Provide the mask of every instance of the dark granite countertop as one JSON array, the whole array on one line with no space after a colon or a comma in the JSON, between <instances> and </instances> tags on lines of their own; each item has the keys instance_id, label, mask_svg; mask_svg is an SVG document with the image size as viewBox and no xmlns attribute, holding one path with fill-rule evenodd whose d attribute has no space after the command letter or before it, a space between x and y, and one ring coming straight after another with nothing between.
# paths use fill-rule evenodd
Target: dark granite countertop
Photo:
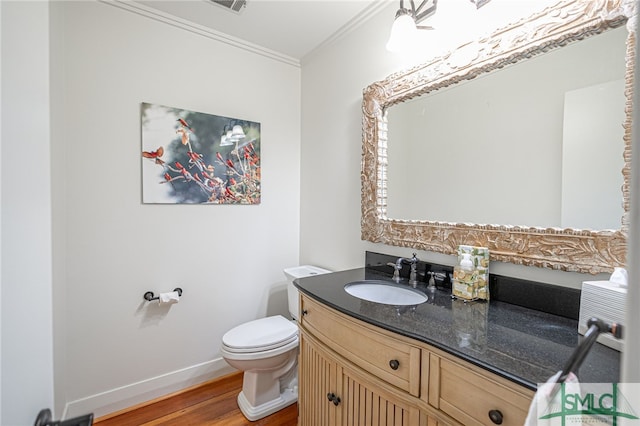
<instances>
[{"instance_id":1,"label":"dark granite countertop","mask_svg":"<svg viewBox=\"0 0 640 426\"><path fill-rule=\"evenodd\" d=\"M451 298L450 291L438 289L434 291L428 290L422 283L417 287L430 298L426 303L413 306L394 306L365 301L350 295L344 291L344 285L350 282L368 279L379 279L386 280L393 284L389 277L367 268L360 268L351 270L296 279L294 283L301 292L343 313L387 330L424 342L533 390L563 367L582 338L577 331L577 321L499 301L483 302L467 302ZM604 383L619 382L620 353L596 342L592 347L578 372L579 381L587 383ZM408 285L405 280L399 285Z\"/></svg>"}]
</instances>

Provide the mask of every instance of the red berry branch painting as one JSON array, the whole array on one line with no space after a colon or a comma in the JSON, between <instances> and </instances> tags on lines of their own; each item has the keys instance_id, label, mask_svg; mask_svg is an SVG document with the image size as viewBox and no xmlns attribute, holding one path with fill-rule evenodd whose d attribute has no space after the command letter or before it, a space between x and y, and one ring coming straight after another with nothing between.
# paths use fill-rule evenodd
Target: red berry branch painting
<instances>
[{"instance_id":1,"label":"red berry branch painting","mask_svg":"<svg viewBox=\"0 0 640 426\"><path fill-rule=\"evenodd\" d=\"M143 203L169 204L259 204L261 200L260 123L146 103L141 103L142 145L142 191Z\"/></svg>"}]
</instances>

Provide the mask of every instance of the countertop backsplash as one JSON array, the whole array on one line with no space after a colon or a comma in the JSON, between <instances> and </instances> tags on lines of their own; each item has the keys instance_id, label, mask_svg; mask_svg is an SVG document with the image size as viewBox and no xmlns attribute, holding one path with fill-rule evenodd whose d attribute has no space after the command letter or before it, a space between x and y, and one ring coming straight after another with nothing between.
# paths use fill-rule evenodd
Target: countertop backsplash
<instances>
[{"instance_id":1,"label":"countertop backsplash","mask_svg":"<svg viewBox=\"0 0 640 426\"><path fill-rule=\"evenodd\" d=\"M580 302L581 290L504 276L489 273L490 299L576 320L579 319ZM444 265L425 262L420 260L417 266L418 281L427 283L430 277L430 273L434 273L436 287L440 289L451 289L451 280L453 273L453 266ZM399 257L375 252L365 251L365 262L366 268L392 277L393 269L388 263L395 263ZM409 278L410 266L406 263L400 272L401 278Z\"/></svg>"}]
</instances>

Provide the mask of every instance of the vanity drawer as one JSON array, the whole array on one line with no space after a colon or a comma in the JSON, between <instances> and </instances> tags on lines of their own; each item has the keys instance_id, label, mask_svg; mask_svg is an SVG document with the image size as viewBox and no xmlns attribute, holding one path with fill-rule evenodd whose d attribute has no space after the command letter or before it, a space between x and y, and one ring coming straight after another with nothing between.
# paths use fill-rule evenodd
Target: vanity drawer
<instances>
[{"instance_id":1,"label":"vanity drawer","mask_svg":"<svg viewBox=\"0 0 640 426\"><path fill-rule=\"evenodd\" d=\"M371 374L415 396L419 396L420 382L420 349L373 326L331 310L302 294L301 299L301 325L311 333L326 343L342 356Z\"/></svg>"},{"instance_id":2,"label":"vanity drawer","mask_svg":"<svg viewBox=\"0 0 640 426\"><path fill-rule=\"evenodd\" d=\"M498 377L488 377L486 372L481 375L469 368L440 357L432 357L430 369L430 391L436 391L429 394L429 402L465 425L489 425L500 424L507 426L524 424L534 392L507 382ZM490 417L490 413L502 419L501 423L494 422Z\"/></svg>"}]
</instances>

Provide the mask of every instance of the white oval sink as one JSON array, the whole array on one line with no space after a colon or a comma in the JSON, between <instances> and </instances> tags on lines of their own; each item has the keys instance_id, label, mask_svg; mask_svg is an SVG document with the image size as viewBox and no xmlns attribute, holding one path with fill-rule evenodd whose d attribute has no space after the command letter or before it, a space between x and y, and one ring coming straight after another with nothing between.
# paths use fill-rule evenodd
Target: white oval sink
<instances>
[{"instance_id":1,"label":"white oval sink","mask_svg":"<svg viewBox=\"0 0 640 426\"><path fill-rule=\"evenodd\" d=\"M365 280L361 281L357 281L346 284L344 288L347 293L355 297L365 300L378 303L392 305L415 305L423 303L428 300L427 296L419 291L411 288L394 285L386 281L378 280Z\"/></svg>"}]
</instances>

